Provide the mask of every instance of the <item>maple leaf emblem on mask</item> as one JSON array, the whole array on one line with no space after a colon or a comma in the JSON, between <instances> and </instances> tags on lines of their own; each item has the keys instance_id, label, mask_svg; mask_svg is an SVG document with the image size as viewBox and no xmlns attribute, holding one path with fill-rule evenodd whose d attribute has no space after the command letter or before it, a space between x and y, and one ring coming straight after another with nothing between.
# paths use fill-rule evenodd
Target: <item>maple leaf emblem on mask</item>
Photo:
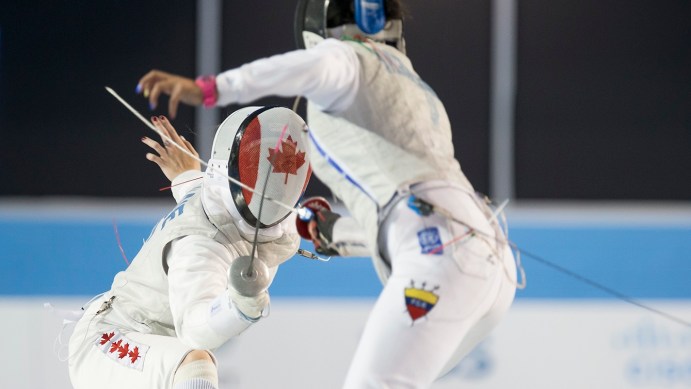
<instances>
[{"instance_id":1,"label":"maple leaf emblem on mask","mask_svg":"<svg viewBox=\"0 0 691 389\"><path fill-rule=\"evenodd\" d=\"M305 162L305 152L297 152L297 141L293 141L290 134L287 139L281 142L281 151L269 147L269 156L267 158L273 167L272 173L286 173L284 184L287 184L288 175L290 174L297 175L297 171Z\"/></svg>"}]
</instances>

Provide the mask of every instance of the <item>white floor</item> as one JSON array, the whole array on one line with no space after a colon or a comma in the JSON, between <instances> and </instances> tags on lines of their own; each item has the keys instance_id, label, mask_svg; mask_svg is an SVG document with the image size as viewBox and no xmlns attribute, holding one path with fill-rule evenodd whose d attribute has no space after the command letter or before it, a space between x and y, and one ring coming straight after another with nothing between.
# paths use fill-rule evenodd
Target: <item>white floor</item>
<instances>
[{"instance_id":1,"label":"white floor","mask_svg":"<svg viewBox=\"0 0 691 389\"><path fill-rule=\"evenodd\" d=\"M433 389L471 388L582 389L634 389L691 388L691 329L624 303L607 301L518 301L496 332L454 371L434 385ZM218 350L221 388L266 389L332 389L340 386L372 301L366 300L309 300L275 299L270 317ZM63 309L78 307L84 299L49 297L45 298L0 298L0 315L4 318L0 327L2 350L0 354L0 388L36 389L41 388L70 389L66 363L59 361L52 349L62 321L41 306L46 300ZM652 301L647 303L691 321L691 301Z\"/></svg>"}]
</instances>

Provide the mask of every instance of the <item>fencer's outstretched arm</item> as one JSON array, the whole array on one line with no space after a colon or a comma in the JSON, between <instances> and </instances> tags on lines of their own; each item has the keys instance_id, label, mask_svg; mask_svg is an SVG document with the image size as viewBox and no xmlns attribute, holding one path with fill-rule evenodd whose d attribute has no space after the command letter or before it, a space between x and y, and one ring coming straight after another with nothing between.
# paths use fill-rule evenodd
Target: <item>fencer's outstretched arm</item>
<instances>
[{"instance_id":1,"label":"fencer's outstretched arm","mask_svg":"<svg viewBox=\"0 0 691 389\"><path fill-rule=\"evenodd\" d=\"M351 105L358 91L360 64L354 49L347 44L335 39L327 39L310 49L293 51L256 60L220 74L216 78L218 97L217 105L222 106L234 103L247 103L266 96L275 95L287 97L299 95L304 96L323 111L336 112L343 110Z\"/></svg>"},{"instance_id":2,"label":"fencer's outstretched arm","mask_svg":"<svg viewBox=\"0 0 691 389\"><path fill-rule=\"evenodd\" d=\"M238 254L230 252L227 247L207 237L196 235L189 235L174 241L167 255L170 307L176 332L181 341L192 348L207 349L217 348L231 338L239 334L251 325L252 321L247 318L260 318L262 310L269 304L269 296L267 290L256 297L244 297L229 289L228 278L228 266ZM271 278L276 275L276 267L269 269Z\"/></svg>"},{"instance_id":3,"label":"fencer's outstretched arm","mask_svg":"<svg viewBox=\"0 0 691 389\"><path fill-rule=\"evenodd\" d=\"M333 39L327 39L314 47L306 50L297 50L256 60L236 68L220 73L214 79L215 88L211 105L224 106L233 103L244 104L266 96L276 95L286 97L303 95L323 111L337 112L347 108L353 102L359 88L360 68L357 56L353 48L343 42ZM136 89L147 98L152 109L156 107L161 93L170 95L169 106L169 113L174 119L180 102L193 105L207 104L201 85L206 85L187 78L153 69L141 78Z\"/></svg>"}]
</instances>

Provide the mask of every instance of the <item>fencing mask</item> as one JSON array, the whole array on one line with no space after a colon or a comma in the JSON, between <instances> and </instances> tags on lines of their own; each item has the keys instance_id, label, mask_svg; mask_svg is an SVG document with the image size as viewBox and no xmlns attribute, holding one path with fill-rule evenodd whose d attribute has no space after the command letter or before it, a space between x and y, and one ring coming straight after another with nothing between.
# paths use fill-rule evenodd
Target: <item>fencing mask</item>
<instances>
[{"instance_id":1,"label":"fencing mask","mask_svg":"<svg viewBox=\"0 0 691 389\"><path fill-rule=\"evenodd\" d=\"M355 37L362 36L373 40L390 44L405 54L405 47L402 30L402 21L398 19L387 20L385 16L385 6L386 0L299 0L295 13L294 30L296 43L299 48L311 48L324 39L330 37L338 39L345 36Z\"/></svg>"},{"instance_id":2,"label":"fencing mask","mask_svg":"<svg viewBox=\"0 0 691 389\"><path fill-rule=\"evenodd\" d=\"M209 165L214 169L218 169L244 184L269 197L291 206L296 205L303 193L311 175L311 169L309 163L309 149L303 139L303 133L308 128L300 116L288 108L272 106L266 107L253 106L239 109L227 117L219 127L214 139ZM272 201L264 200L260 217L259 212L262 196L230 182L226 182L221 188L224 205L232 215L238 215L251 226L257 225L258 216L260 229L275 226L289 215L290 211Z\"/></svg>"}]
</instances>

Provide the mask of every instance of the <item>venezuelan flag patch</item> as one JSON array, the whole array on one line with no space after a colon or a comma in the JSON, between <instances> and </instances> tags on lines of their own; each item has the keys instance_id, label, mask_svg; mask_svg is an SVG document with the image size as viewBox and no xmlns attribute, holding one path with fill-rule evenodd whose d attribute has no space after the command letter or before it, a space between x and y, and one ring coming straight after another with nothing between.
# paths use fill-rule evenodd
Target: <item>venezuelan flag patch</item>
<instances>
[{"instance_id":1,"label":"venezuelan flag patch","mask_svg":"<svg viewBox=\"0 0 691 389\"><path fill-rule=\"evenodd\" d=\"M411 281L411 287L405 288L404 293L407 311L413 322L418 319L427 315L434 307L439 300L439 296L433 292L437 287L431 290L424 290L425 284L423 283L421 288L416 288L414 285L414 281Z\"/></svg>"}]
</instances>

